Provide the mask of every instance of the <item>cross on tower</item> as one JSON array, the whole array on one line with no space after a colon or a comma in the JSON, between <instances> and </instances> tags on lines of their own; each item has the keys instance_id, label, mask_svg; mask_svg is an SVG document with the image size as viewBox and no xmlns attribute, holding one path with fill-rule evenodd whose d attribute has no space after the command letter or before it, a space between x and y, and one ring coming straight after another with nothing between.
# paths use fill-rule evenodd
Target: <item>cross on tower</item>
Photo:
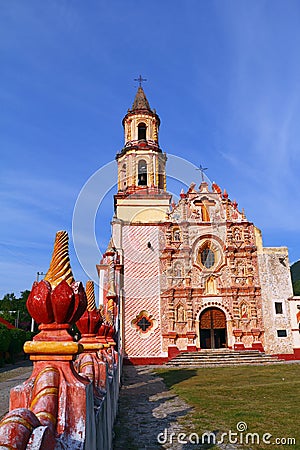
<instances>
[{"instance_id":1,"label":"cross on tower","mask_svg":"<svg viewBox=\"0 0 300 450\"><path fill-rule=\"evenodd\" d=\"M201 172L201 176L202 182L206 181L204 179L204 173L208 168L201 167L203 166L200 164L199 168L195 169L198 170Z\"/></svg>"},{"instance_id":2,"label":"cross on tower","mask_svg":"<svg viewBox=\"0 0 300 450\"><path fill-rule=\"evenodd\" d=\"M138 81L139 83L139 87L142 87L142 82L146 81L148 80L141 77L143 76L139 75L139 77L135 79L134 80L134 81Z\"/></svg>"}]
</instances>

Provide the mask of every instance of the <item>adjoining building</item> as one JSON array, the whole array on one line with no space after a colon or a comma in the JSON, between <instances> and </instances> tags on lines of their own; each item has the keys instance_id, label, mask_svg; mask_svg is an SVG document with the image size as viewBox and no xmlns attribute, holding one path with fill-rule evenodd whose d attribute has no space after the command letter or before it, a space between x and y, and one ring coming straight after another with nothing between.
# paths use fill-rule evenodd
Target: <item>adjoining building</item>
<instances>
[{"instance_id":1,"label":"adjoining building","mask_svg":"<svg viewBox=\"0 0 300 450\"><path fill-rule=\"evenodd\" d=\"M261 232L238 208L237 202L229 200L228 194L215 183L209 184L203 176L199 187L192 183L186 193L181 191L179 201L174 203L166 185L166 165L167 157L158 144L160 120L155 110L151 108L141 85L135 97L133 104L123 119L125 145L116 157L118 168L118 191L114 198L115 212L112 222L112 238L107 251L98 267L103 302L112 295L117 295L119 299L120 322L116 324L125 356L134 364L165 362L181 351L227 348L238 350L256 349L288 359L300 359L300 302L293 295L287 247L267 248L263 246ZM114 284L118 286L118 292L112 292ZM112 282L117 275L117 284Z\"/></svg>"}]
</instances>

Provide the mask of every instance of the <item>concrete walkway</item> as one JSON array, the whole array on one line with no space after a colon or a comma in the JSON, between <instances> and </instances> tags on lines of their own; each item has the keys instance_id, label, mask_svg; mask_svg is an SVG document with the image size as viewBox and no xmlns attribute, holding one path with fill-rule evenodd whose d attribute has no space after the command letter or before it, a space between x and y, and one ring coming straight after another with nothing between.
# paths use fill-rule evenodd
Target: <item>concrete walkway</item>
<instances>
[{"instance_id":1,"label":"concrete walkway","mask_svg":"<svg viewBox=\"0 0 300 450\"><path fill-rule=\"evenodd\" d=\"M7 413L9 409L9 405L10 389L17 385L21 384L27 379L28 379L32 371L32 362L28 360L23 360L18 362L14 365L9 364L0 369L0 419Z\"/></svg>"}]
</instances>

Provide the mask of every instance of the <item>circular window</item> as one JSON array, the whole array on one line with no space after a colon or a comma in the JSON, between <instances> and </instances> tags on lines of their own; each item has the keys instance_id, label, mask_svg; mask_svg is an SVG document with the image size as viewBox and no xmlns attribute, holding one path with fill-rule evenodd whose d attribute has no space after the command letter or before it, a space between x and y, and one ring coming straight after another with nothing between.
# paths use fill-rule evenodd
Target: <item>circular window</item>
<instances>
[{"instance_id":1,"label":"circular window","mask_svg":"<svg viewBox=\"0 0 300 450\"><path fill-rule=\"evenodd\" d=\"M209 269L210 268L215 264L215 254L212 250L208 248L204 248L201 252L201 262L203 266Z\"/></svg>"}]
</instances>

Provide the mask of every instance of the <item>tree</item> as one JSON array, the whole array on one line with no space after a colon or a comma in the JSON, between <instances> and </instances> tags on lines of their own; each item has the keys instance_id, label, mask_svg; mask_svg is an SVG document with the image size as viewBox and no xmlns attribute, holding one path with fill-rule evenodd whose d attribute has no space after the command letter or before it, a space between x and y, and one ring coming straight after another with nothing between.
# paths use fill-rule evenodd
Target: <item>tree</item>
<instances>
[{"instance_id":1,"label":"tree","mask_svg":"<svg viewBox=\"0 0 300 450\"><path fill-rule=\"evenodd\" d=\"M294 295L299 296L300 296L300 280L298 280L294 282L293 285Z\"/></svg>"},{"instance_id":2,"label":"tree","mask_svg":"<svg viewBox=\"0 0 300 450\"><path fill-rule=\"evenodd\" d=\"M17 298L14 293L10 293L6 294L0 302L0 316L9 322L25 330L29 330L30 328L31 318L27 310L26 306L26 302L30 293L29 289L21 292L21 297Z\"/></svg>"},{"instance_id":3,"label":"tree","mask_svg":"<svg viewBox=\"0 0 300 450\"><path fill-rule=\"evenodd\" d=\"M9 346L11 341L10 329L9 331L4 325L0 324L0 367L2 367L4 363L5 357L5 353L9 350Z\"/></svg>"}]
</instances>

